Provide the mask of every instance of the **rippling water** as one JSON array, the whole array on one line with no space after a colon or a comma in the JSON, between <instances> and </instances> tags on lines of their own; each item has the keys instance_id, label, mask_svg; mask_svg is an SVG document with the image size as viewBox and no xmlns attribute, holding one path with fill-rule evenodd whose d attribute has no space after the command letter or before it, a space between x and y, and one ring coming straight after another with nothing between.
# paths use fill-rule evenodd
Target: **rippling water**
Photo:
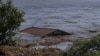
<instances>
[{"instance_id":1,"label":"rippling water","mask_svg":"<svg viewBox=\"0 0 100 56\"><path fill-rule=\"evenodd\" d=\"M55 28L56 28L67 31L72 32L76 32L80 31L91 30L100 29L100 0L13 0L15 5L21 9L21 10L25 11L26 15L25 13L25 20L26 20L23 24L22 22L21 29L33 26L40 27Z\"/></svg>"}]
</instances>

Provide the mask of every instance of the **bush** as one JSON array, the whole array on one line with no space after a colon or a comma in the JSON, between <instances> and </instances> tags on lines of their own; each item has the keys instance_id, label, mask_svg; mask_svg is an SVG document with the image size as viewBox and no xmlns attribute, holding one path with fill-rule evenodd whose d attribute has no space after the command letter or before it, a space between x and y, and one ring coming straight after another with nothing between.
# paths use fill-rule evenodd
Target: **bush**
<instances>
[{"instance_id":1,"label":"bush","mask_svg":"<svg viewBox=\"0 0 100 56\"><path fill-rule=\"evenodd\" d=\"M94 37L89 40L82 40L76 41L72 47L64 53L64 56L100 56L100 35L98 35Z\"/></svg>"},{"instance_id":2,"label":"bush","mask_svg":"<svg viewBox=\"0 0 100 56\"><path fill-rule=\"evenodd\" d=\"M8 40L4 40L6 41L2 44L4 45L15 46L17 45L16 40L10 39L6 39Z\"/></svg>"},{"instance_id":3,"label":"bush","mask_svg":"<svg viewBox=\"0 0 100 56\"><path fill-rule=\"evenodd\" d=\"M10 0L5 1L7 2L2 2L2 0L0 0L0 45L15 45L15 41L11 38L15 35L16 31L18 31L19 25L20 27L21 22L23 22L23 16L24 16L23 12L18 9L15 7L14 6L13 4L12 6L12 1Z\"/></svg>"}]
</instances>

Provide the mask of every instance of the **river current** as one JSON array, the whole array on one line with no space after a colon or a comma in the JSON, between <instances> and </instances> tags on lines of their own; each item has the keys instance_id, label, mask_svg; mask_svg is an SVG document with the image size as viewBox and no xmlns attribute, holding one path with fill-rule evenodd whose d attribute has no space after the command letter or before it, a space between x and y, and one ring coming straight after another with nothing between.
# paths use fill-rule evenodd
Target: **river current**
<instances>
[{"instance_id":1,"label":"river current","mask_svg":"<svg viewBox=\"0 0 100 56\"><path fill-rule=\"evenodd\" d=\"M17 6L17 7L25 12L25 17L24 15L25 22L22 23L20 27L21 29L25 29L25 28L34 26L37 27L49 28L53 28L62 30L70 32L78 32L76 33L80 32L83 33L81 32L85 32L88 30L96 30L100 29L100 0L13 0L15 6ZM84 33L86 34L88 33Z\"/></svg>"}]
</instances>

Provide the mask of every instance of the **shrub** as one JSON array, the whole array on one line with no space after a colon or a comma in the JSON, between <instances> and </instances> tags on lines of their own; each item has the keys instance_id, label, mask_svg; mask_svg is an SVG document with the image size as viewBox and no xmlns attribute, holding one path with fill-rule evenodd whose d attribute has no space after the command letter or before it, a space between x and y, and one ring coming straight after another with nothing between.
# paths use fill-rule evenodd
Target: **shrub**
<instances>
[{"instance_id":1,"label":"shrub","mask_svg":"<svg viewBox=\"0 0 100 56\"><path fill-rule=\"evenodd\" d=\"M10 45L8 44L13 45L14 45L15 42L12 38L15 34L18 29L19 25L20 27L21 22L23 22L23 16L24 16L23 12L18 9L14 6L12 5L12 1L10 0L5 1L7 2L2 2L2 0L0 0L0 45Z\"/></svg>"},{"instance_id":2,"label":"shrub","mask_svg":"<svg viewBox=\"0 0 100 56\"><path fill-rule=\"evenodd\" d=\"M82 40L76 41L72 47L64 53L64 56L100 56L100 35L98 35L94 37L89 40Z\"/></svg>"}]
</instances>

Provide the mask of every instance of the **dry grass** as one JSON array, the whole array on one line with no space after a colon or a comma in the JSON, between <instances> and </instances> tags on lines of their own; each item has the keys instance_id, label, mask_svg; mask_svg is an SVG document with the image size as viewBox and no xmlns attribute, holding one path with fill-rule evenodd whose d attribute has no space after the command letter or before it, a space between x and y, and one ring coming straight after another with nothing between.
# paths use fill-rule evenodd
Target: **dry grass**
<instances>
[{"instance_id":1,"label":"dry grass","mask_svg":"<svg viewBox=\"0 0 100 56\"><path fill-rule=\"evenodd\" d=\"M46 48L42 49L30 49L22 47L18 47L8 46L1 46L0 49L0 53L4 54L4 56L61 56L61 50L56 48L50 48L44 49ZM1 54L0 56L2 56Z\"/></svg>"}]
</instances>

